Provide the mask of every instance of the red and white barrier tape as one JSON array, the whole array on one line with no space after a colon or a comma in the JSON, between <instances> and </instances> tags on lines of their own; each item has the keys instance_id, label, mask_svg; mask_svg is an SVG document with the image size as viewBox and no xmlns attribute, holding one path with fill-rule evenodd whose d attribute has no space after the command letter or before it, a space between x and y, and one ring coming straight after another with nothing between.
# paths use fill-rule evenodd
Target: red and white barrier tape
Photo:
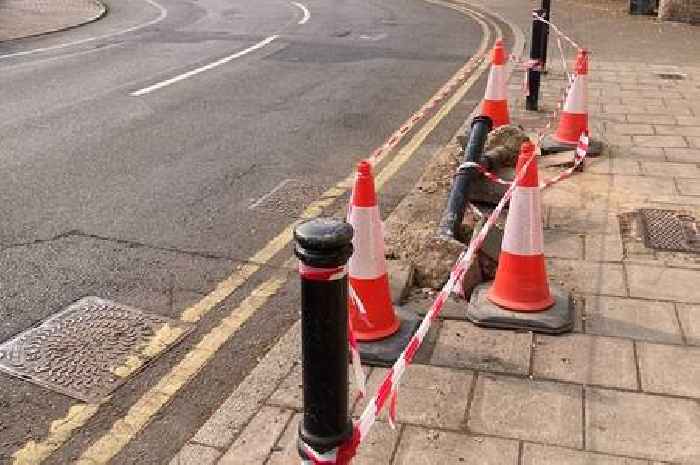
<instances>
[{"instance_id":1,"label":"red and white barrier tape","mask_svg":"<svg viewBox=\"0 0 700 465\"><path fill-rule=\"evenodd\" d=\"M533 11L532 14L533 18L546 24L553 30L554 30L556 34L560 36L570 43L574 48L579 49L581 48L574 40L565 34L554 24L543 17L539 15Z\"/></svg>"}]
</instances>

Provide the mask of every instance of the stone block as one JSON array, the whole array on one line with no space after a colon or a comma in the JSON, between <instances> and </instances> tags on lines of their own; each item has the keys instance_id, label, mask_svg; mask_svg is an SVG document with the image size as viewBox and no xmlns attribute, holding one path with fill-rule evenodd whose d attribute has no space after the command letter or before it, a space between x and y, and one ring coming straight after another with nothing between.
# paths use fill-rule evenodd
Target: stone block
<instances>
[{"instance_id":1,"label":"stone block","mask_svg":"<svg viewBox=\"0 0 700 465\"><path fill-rule=\"evenodd\" d=\"M619 234L619 222L616 215L608 211L594 209L592 210L574 209L558 207L549 207L547 217L547 228L563 230L578 233L596 233Z\"/></svg>"},{"instance_id":2,"label":"stone block","mask_svg":"<svg viewBox=\"0 0 700 465\"><path fill-rule=\"evenodd\" d=\"M598 261L619 262L623 260L624 256L624 248L620 235L605 235L594 234L585 236L585 259L591 261Z\"/></svg>"},{"instance_id":3,"label":"stone block","mask_svg":"<svg viewBox=\"0 0 700 465\"><path fill-rule=\"evenodd\" d=\"M673 179L658 177L631 176L621 175L615 175L613 178L613 184L612 189L615 195L621 196L630 196L648 198L652 198L660 194L676 194L676 188Z\"/></svg>"},{"instance_id":4,"label":"stone block","mask_svg":"<svg viewBox=\"0 0 700 465\"><path fill-rule=\"evenodd\" d=\"M273 407L263 407L247 426L218 463L220 465L238 465L263 464L272 451L278 439L285 429L294 411Z\"/></svg>"},{"instance_id":5,"label":"stone block","mask_svg":"<svg viewBox=\"0 0 700 465\"><path fill-rule=\"evenodd\" d=\"M689 345L700 346L700 305L690 305L678 304L677 308L681 326L687 342Z\"/></svg>"},{"instance_id":6,"label":"stone block","mask_svg":"<svg viewBox=\"0 0 700 465\"><path fill-rule=\"evenodd\" d=\"M523 456L522 465L648 465L647 461L588 452L572 450L559 447L537 444L525 443L523 449Z\"/></svg>"},{"instance_id":7,"label":"stone block","mask_svg":"<svg viewBox=\"0 0 700 465\"><path fill-rule=\"evenodd\" d=\"M700 149L682 148L667 148L664 149L667 159L672 162L683 163L700 163Z\"/></svg>"},{"instance_id":8,"label":"stone block","mask_svg":"<svg viewBox=\"0 0 700 465\"><path fill-rule=\"evenodd\" d=\"M606 336L615 336L655 342L678 344L682 343L682 339L674 309L673 304L666 302L659 302L598 296L587 296L585 306L586 332Z\"/></svg>"},{"instance_id":9,"label":"stone block","mask_svg":"<svg viewBox=\"0 0 700 465\"><path fill-rule=\"evenodd\" d=\"M592 388L586 388L586 430L587 448L592 451L686 464L696 464L700 462L700 403L694 400L672 398L653 395Z\"/></svg>"},{"instance_id":10,"label":"stone block","mask_svg":"<svg viewBox=\"0 0 700 465\"><path fill-rule=\"evenodd\" d=\"M597 159L592 159L589 164L587 164L584 171L597 174L618 174L637 175L642 173L637 159L616 158L599 158Z\"/></svg>"},{"instance_id":11,"label":"stone block","mask_svg":"<svg viewBox=\"0 0 700 465\"><path fill-rule=\"evenodd\" d=\"M645 162L647 161L641 163L643 174L650 176L671 177L693 178L697 184L697 179L700 178L700 169L695 165L682 163L660 162Z\"/></svg>"},{"instance_id":12,"label":"stone block","mask_svg":"<svg viewBox=\"0 0 700 465\"><path fill-rule=\"evenodd\" d=\"M469 414L468 425L471 431L504 437L516 438L530 441L576 448L583 447L582 420L582 390L580 386L491 375L480 375L476 385L474 397Z\"/></svg>"},{"instance_id":13,"label":"stone block","mask_svg":"<svg viewBox=\"0 0 700 465\"><path fill-rule=\"evenodd\" d=\"M642 387L643 391L700 398L700 348L690 347L640 343L637 348Z\"/></svg>"},{"instance_id":14,"label":"stone block","mask_svg":"<svg viewBox=\"0 0 700 465\"><path fill-rule=\"evenodd\" d=\"M676 118L670 115L660 114L627 114L627 121L631 123L640 123L663 124L676 124Z\"/></svg>"},{"instance_id":15,"label":"stone block","mask_svg":"<svg viewBox=\"0 0 700 465\"><path fill-rule=\"evenodd\" d=\"M680 126L655 126L656 133L660 135L670 135L685 136L700 137L700 126L688 126L684 125Z\"/></svg>"},{"instance_id":16,"label":"stone block","mask_svg":"<svg viewBox=\"0 0 700 465\"><path fill-rule=\"evenodd\" d=\"M607 132L614 134L625 135L654 135L654 130L652 126L648 124L640 124L610 123L605 126Z\"/></svg>"},{"instance_id":17,"label":"stone block","mask_svg":"<svg viewBox=\"0 0 700 465\"><path fill-rule=\"evenodd\" d=\"M544 230L544 249L546 257L560 258L579 259L583 259L583 235L566 232L551 230Z\"/></svg>"},{"instance_id":18,"label":"stone block","mask_svg":"<svg viewBox=\"0 0 700 465\"><path fill-rule=\"evenodd\" d=\"M679 193L684 196L700 196L700 180L696 179L678 179L676 180L678 187Z\"/></svg>"},{"instance_id":19,"label":"stone block","mask_svg":"<svg viewBox=\"0 0 700 465\"><path fill-rule=\"evenodd\" d=\"M576 293L610 295L615 296L626 296L627 293L624 280L623 269L621 265L617 264L570 260L549 259L549 278Z\"/></svg>"},{"instance_id":20,"label":"stone block","mask_svg":"<svg viewBox=\"0 0 700 465\"><path fill-rule=\"evenodd\" d=\"M467 403L473 378L473 374L469 372L425 365L411 365L404 373L400 386L398 400L398 421L429 427L453 429L461 429L464 422ZM387 374L387 369L374 369L369 377L367 384L367 390L371 393L375 393ZM368 399L364 399L355 409L355 414L360 416L366 405Z\"/></svg>"},{"instance_id":21,"label":"stone block","mask_svg":"<svg viewBox=\"0 0 700 465\"><path fill-rule=\"evenodd\" d=\"M688 145L683 137L679 136L672 136L653 135L649 136L632 136L632 139L635 145L650 147L687 147Z\"/></svg>"},{"instance_id":22,"label":"stone block","mask_svg":"<svg viewBox=\"0 0 700 465\"><path fill-rule=\"evenodd\" d=\"M675 301L685 303L700 303L700 286L691 284L697 282L698 278L697 270L648 266L632 264L628 264L626 268L629 288L631 297Z\"/></svg>"},{"instance_id":23,"label":"stone block","mask_svg":"<svg viewBox=\"0 0 700 465\"><path fill-rule=\"evenodd\" d=\"M509 331L485 329L477 327L470 323L457 321L444 321L431 361L432 364L461 368L469 368L481 370L521 374L528 374L532 338L531 334Z\"/></svg>"},{"instance_id":24,"label":"stone block","mask_svg":"<svg viewBox=\"0 0 700 465\"><path fill-rule=\"evenodd\" d=\"M594 336L582 334L571 334L560 336L549 336L537 335L534 347L533 372L534 376L538 377L563 380L580 384L590 384L608 386L627 389L638 389L633 342L628 340Z\"/></svg>"},{"instance_id":25,"label":"stone block","mask_svg":"<svg viewBox=\"0 0 700 465\"><path fill-rule=\"evenodd\" d=\"M410 426L405 429L396 457L394 465L425 465L448 464L481 465L518 465L518 441L486 437L476 437L468 435L420 428Z\"/></svg>"},{"instance_id":26,"label":"stone block","mask_svg":"<svg viewBox=\"0 0 700 465\"><path fill-rule=\"evenodd\" d=\"M687 137L690 147L695 148L700 148L700 137Z\"/></svg>"},{"instance_id":27,"label":"stone block","mask_svg":"<svg viewBox=\"0 0 700 465\"><path fill-rule=\"evenodd\" d=\"M220 451L214 448L197 444L186 444L174 458L170 461L169 465L214 465L222 454Z\"/></svg>"}]
</instances>

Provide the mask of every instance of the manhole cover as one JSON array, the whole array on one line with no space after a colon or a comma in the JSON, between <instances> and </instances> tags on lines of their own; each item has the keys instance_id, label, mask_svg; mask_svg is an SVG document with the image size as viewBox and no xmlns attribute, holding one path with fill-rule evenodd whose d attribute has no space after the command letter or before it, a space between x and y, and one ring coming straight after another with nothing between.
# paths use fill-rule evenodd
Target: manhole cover
<instances>
[{"instance_id":1,"label":"manhole cover","mask_svg":"<svg viewBox=\"0 0 700 465\"><path fill-rule=\"evenodd\" d=\"M649 248L660 250L684 252L700 252L700 237L698 234L697 224L694 218L688 215L671 210L649 209L641 209L639 212L643 228L645 245Z\"/></svg>"},{"instance_id":2,"label":"manhole cover","mask_svg":"<svg viewBox=\"0 0 700 465\"><path fill-rule=\"evenodd\" d=\"M258 210L281 214L294 217L299 216L308 205L316 199L324 192L324 187L296 179L286 179L279 184L269 192L247 207L251 210Z\"/></svg>"},{"instance_id":3,"label":"manhole cover","mask_svg":"<svg viewBox=\"0 0 700 465\"><path fill-rule=\"evenodd\" d=\"M686 75L679 73L656 73L656 76L660 78L660 79L669 80L684 80L686 77Z\"/></svg>"},{"instance_id":4,"label":"manhole cover","mask_svg":"<svg viewBox=\"0 0 700 465\"><path fill-rule=\"evenodd\" d=\"M192 330L192 325L144 312L96 297L85 297L36 327L28 330L0 345L0 369L12 375L83 401L95 403L101 401L149 361L158 356Z\"/></svg>"}]
</instances>

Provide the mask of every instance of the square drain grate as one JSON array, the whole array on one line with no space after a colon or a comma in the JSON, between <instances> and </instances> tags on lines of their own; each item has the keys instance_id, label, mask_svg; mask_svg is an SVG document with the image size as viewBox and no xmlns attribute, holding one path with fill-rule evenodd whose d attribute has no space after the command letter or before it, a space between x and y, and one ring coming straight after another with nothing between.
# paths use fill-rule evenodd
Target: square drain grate
<instances>
[{"instance_id":1,"label":"square drain grate","mask_svg":"<svg viewBox=\"0 0 700 465\"><path fill-rule=\"evenodd\" d=\"M644 238L645 245L649 248L659 250L683 252L700 252L700 237L698 234L698 228L694 218L686 214L671 210L651 209L641 209L639 212Z\"/></svg>"},{"instance_id":2,"label":"square drain grate","mask_svg":"<svg viewBox=\"0 0 700 465\"><path fill-rule=\"evenodd\" d=\"M99 403L148 362L160 355L193 329L192 325L149 313L96 297L85 297L39 325L24 332L0 345L0 370L38 385L86 402Z\"/></svg>"}]
</instances>

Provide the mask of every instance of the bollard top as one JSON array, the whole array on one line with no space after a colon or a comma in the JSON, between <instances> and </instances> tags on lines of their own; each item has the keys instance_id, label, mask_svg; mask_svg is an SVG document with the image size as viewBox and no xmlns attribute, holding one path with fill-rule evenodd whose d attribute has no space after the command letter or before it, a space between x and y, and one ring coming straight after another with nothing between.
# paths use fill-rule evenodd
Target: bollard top
<instances>
[{"instance_id":1,"label":"bollard top","mask_svg":"<svg viewBox=\"0 0 700 465\"><path fill-rule=\"evenodd\" d=\"M472 129L476 124L485 124L487 128L487 132L490 132L493 128L493 122L492 118L486 115L478 115L473 118L471 124Z\"/></svg>"},{"instance_id":2,"label":"bollard top","mask_svg":"<svg viewBox=\"0 0 700 465\"><path fill-rule=\"evenodd\" d=\"M341 220L330 218L317 218L298 225L294 231L295 243L295 254L305 265L321 268L331 268L345 265L352 254L353 249L352 245L353 229L349 223Z\"/></svg>"}]
</instances>

